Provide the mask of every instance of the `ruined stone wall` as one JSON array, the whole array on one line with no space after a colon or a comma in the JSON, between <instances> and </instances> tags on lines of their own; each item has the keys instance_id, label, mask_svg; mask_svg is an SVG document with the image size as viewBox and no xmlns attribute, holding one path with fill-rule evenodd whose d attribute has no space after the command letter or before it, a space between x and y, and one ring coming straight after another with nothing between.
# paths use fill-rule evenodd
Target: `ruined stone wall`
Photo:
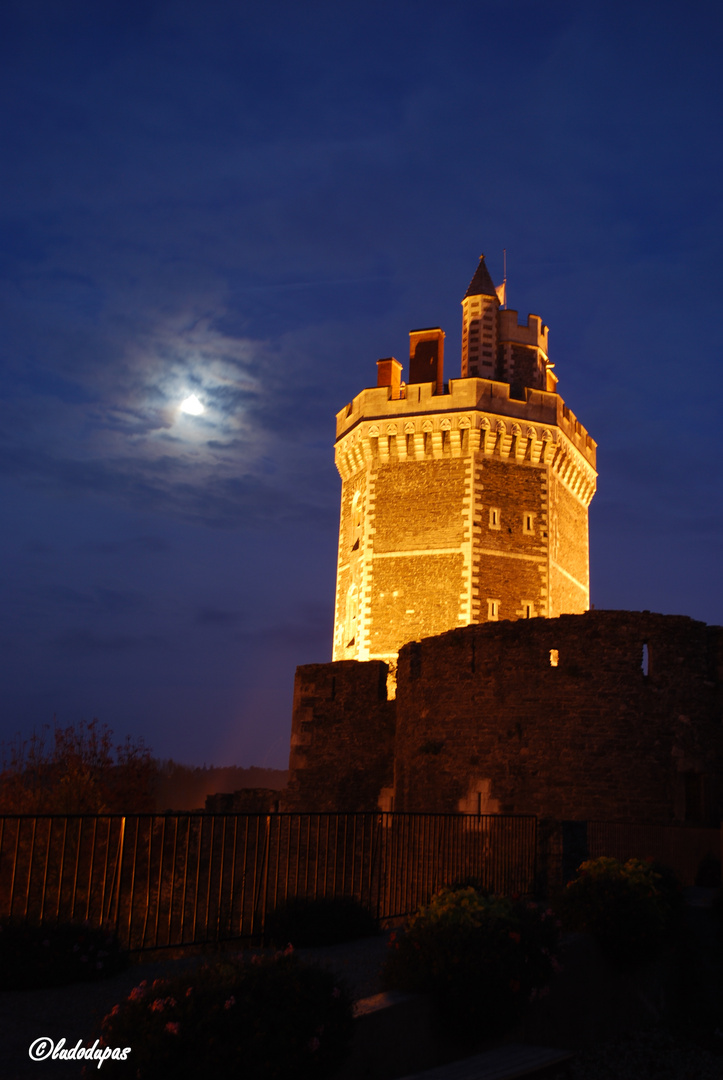
<instances>
[{"instance_id":1,"label":"ruined stone wall","mask_svg":"<svg viewBox=\"0 0 723 1080\"><path fill-rule=\"evenodd\" d=\"M348 811L376 809L382 789L391 789L393 774L394 703L386 700L387 665L382 662L341 661L327 664L307 665L297 668L293 704L289 786L282 796L280 810L285 811Z\"/></svg>"},{"instance_id":2,"label":"ruined stone wall","mask_svg":"<svg viewBox=\"0 0 723 1080\"><path fill-rule=\"evenodd\" d=\"M682 617L629 612L595 611L577 615L466 627L405 646L399 654L395 756L395 810L529 813L561 819L593 819L653 822L719 820L723 754L721 714L722 630ZM648 675L642 669L644 644L648 652Z\"/></svg>"}]
</instances>

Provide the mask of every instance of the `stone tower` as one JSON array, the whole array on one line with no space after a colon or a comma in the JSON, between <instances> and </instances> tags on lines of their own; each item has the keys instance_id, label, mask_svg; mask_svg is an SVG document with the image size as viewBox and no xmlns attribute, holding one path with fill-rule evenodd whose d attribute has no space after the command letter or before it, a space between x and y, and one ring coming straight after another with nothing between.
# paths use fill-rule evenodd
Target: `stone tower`
<instances>
[{"instance_id":1,"label":"stone tower","mask_svg":"<svg viewBox=\"0 0 723 1080\"><path fill-rule=\"evenodd\" d=\"M384 660L394 668L398 651L403 644L471 623L581 613L589 608L588 508L596 486L596 445L556 391L557 381L548 357L548 329L535 314L520 325L516 311L503 309L483 256L462 302L463 312L461 378L443 382L444 332L437 327L411 331L408 382L402 382L402 364L392 357L377 361L377 387L364 390L337 415L336 462L342 482L333 660Z\"/></svg>"}]
</instances>

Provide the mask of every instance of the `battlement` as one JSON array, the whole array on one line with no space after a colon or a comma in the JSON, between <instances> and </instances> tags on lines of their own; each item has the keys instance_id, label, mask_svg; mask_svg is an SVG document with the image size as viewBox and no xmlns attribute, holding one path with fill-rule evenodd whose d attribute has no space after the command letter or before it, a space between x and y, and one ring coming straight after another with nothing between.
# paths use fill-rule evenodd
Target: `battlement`
<instances>
[{"instance_id":1,"label":"battlement","mask_svg":"<svg viewBox=\"0 0 723 1080\"><path fill-rule=\"evenodd\" d=\"M548 349L548 327L543 324L539 316L532 314L528 314L526 323L518 323L518 312L512 309L502 309L498 311L499 325L499 343L511 342L541 349L547 357Z\"/></svg>"},{"instance_id":2,"label":"battlement","mask_svg":"<svg viewBox=\"0 0 723 1080\"><path fill-rule=\"evenodd\" d=\"M379 386L361 391L336 417L336 444L352 433L359 425L401 420L406 422L436 415L439 420L448 419L455 413L462 419L466 413L489 413L493 421L504 418L561 430L594 470L596 463L596 443L558 394L526 387L524 400L510 397L510 383L479 378L451 379L440 395L434 383L416 383L397 389L390 386ZM478 416L473 427L483 427L484 416ZM471 417L467 417L467 428L473 423Z\"/></svg>"}]
</instances>

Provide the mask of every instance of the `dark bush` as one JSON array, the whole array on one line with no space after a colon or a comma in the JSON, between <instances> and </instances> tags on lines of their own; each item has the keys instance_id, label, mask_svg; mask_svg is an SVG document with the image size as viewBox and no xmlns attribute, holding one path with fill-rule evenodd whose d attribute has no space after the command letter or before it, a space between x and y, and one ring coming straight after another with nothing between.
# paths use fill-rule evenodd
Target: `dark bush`
<instances>
[{"instance_id":1,"label":"dark bush","mask_svg":"<svg viewBox=\"0 0 723 1080\"><path fill-rule=\"evenodd\" d=\"M437 1017L444 1029L462 1037L482 1039L504 1031L520 1014L531 1000L543 993L557 965L555 950L559 935L559 926L551 911L529 901L485 896L471 887L442 889L410 922L405 930L392 936L382 979L386 987L431 993Z\"/></svg>"},{"instance_id":2,"label":"dark bush","mask_svg":"<svg viewBox=\"0 0 723 1080\"><path fill-rule=\"evenodd\" d=\"M582 863L575 879L569 883L559 902L559 912L566 928L588 932L595 937L608 959L618 967L631 966L654 958L679 921L682 905L682 892L672 871L650 862L632 858L624 864L615 859L603 857Z\"/></svg>"},{"instance_id":3,"label":"dark bush","mask_svg":"<svg viewBox=\"0 0 723 1080\"><path fill-rule=\"evenodd\" d=\"M34 926L5 920L0 921L0 990L22 990L61 985L82 981L91 981L109 977L127 965L127 956L120 947L114 932L74 923Z\"/></svg>"},{"instance_id":4,"label":"dark bush","mask_svg":"<svg viewBox=\"0 0 723 1080\"><path fill-rule=\"evenodd\" d=\"M266 942L281 948L290 943L296 948L332 945L374 935L379 932L378 922L362 904L350 896L325 899L292 898L282 903L267 915L264 934Z\"/></svg>"},{"instance_id":5,"label":"dark bush","mask_svg":"<svg viewBox=\"0 0 723 1080\"><path fill-rule=\"evenodd\" d=\"M108 1058L103 1064L103 1075L148 1078L171 1077L175 1080L196 1080L200 1077L212 1077L216 1080L324 1080L336 1071L347 1055L352 1032L351 999L330 972L300 963L289 949L272 957L256 957L248 964L241 958L227 959L192 973L136 987L125 1001L113 1008L101 1025L102 1046L115 1049L132 1048L125 1063ZM85 1076L97 1076L96 1064L86 1066Z\"/></svg>"}]
</instances>

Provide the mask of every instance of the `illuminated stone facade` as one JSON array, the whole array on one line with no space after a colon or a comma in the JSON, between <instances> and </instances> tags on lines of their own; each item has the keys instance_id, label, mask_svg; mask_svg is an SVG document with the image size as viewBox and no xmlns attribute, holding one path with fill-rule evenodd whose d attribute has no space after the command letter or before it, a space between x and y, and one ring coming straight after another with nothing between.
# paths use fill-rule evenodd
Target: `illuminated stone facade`
<instances>
[{"instance_id":1,"label":"illuminated stone facade","mask_svg":"<svg viewBox=\"0 0 723 1080\"><path fill-rule=\"evenodd\" d=\"M547 329L534 314L519 326L516 311L502 309L483 257L463 301L462 378L443 382L444 333L437 327L411 332L408 383L401 382L402 366L394 357L378 361L378 386L364 390L337 415L336 462L342 482L333 660L383 660L394 667L398 651L404 643L470 624L584 612L589 604L588 507L596 487L596 445L559 396L547 352Z\"/></svg>"},{"instance_id":2,"label":"illuminated stone facade","mask_svg":"<svg viewBox=\"0 0 723 1080\"><path fill-rule=\"evenodd\" d=\"M559 397L547 352L547 330L535 315L519 326L516 312L503 310L482 259L463 302L462 379L443 382L444 333L437 327L412 332L408 384L401 382L402 365L392 357L378 361L378 386L360 393L337 417L336 461L342 478L334 663L300 666L295 681L289 782L282 809L310 811L361 810L530 814L557 820L717 823L723 811L723 630L682 617L620 611L589 611L588 507L595 490L595 444Z\"/></svg>"}]
</instances>

